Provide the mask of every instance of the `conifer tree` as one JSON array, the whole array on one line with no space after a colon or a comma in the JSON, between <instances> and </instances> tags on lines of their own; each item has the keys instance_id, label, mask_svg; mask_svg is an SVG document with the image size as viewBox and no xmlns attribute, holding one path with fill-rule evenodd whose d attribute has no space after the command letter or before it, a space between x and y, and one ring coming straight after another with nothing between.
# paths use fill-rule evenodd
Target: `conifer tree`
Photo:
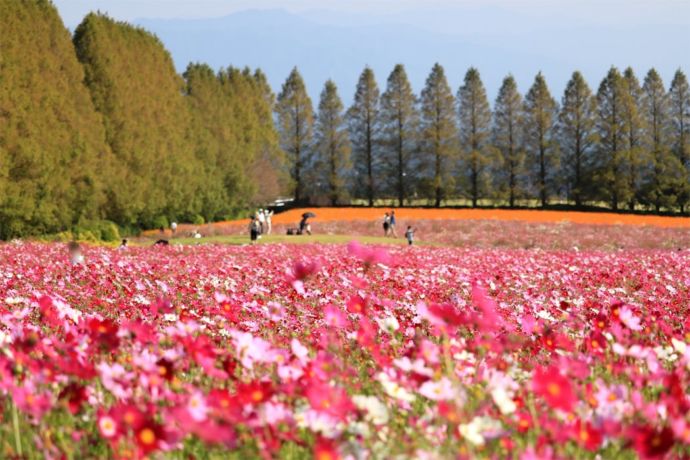
<instances>
[{"instance_id":1,"label":"conifer tree","mask_svg":"<svg viewBox=\"0 0 690 460\"><path fill-rule=\"evenodd\" d=\"M629 209L634 211L636 202L641 192L640 190L648 174L648 166L651 160L644 146L646 144L645 135L645 119L641 114L642 100L643 96L639 81L635 75L632 67L627 67L623 74L628 97L625 98L624 111L626 145L627 161L627 172L629 183Z\"/></svg>"},{"instance_id":2,"label":"conifer tree","mask_svg":"<svg viewBox=\"0 0 690 460\"><path fill-rule=\"evenodd\" d=\"M538 196L542 207L546 206L551 190L552 181L557 167L557 151L553 136L553 128L557 112L556 102L551 95L545 80L541 72L536 76L533 84L525 97L524 112L525 142L532 179L538 190Z\"/></svg>"},{"instance_id":3,"label":"conifer tree","mask_svg":"<svg viewBox=\"0 0 690 460\"><path fill-rule=\"evenodd\" d=\"M442 66L437 63L433 67L421 95L421 146L422 154L428 157L427 163L430 163L435 207L440 207L442 200L446 198L453 185L450 165L457 154L458 134L455 118L455 100L449 86Z\"/></svg>"},{"instance_id":4,"label":"conifer tree","mask_svg":"<svg viewBox=\"0 0 690 460\"><path fill-rule=\"evenodd\" d=\"M344 108L335 84L332 80L328 80L325 85L320 97L319 107L315 127L316 177L318 181L323 183L332 205L340 204L345 195L346 176L350 163L350 145L344 119Z\"/></svg>"},{"instance_id":5,"label":"conifer tree","mask_svg":"<svg viewBox=\"0 0 690 460\"><path fill-rule=\"evenodd\" d=\"M626 130L625 110L628 103L629 95L624 78L616 68L612 67L600 85L597 95L598 109L597 129L600 140L597 162L598 171L597 179L602 197L609 201L612 208L617 211L620 204L628 200L630 196L630 182L627 175Z\"/></svg>"},{"instance_id":6,"label":"conifer tree","mask_svg":"<svg viewBox=\"0 0 690 460\"><path fill-rule=\"evenodd\" d=\"M113 183L108 192L108 215L119 222L134 225L152 226L164 219L190 219L200 212L201 204L198 192L203 180L197 173L199 169L191 136L190 113L184 97L184 82L175 71L171 57L158 38L144 30L99 14L90 13L77 28L73 39L78 56L85 69L85 80L97 110L103 115L107 141L114 154L117 167L112 175Z\"/></svg>"},{"instance_id":7,"label":"conifer tree","mask_svg":"<svg viewBox=\"0 0 690 460\"><path fill-rule=\"evenodd\" d=\"M645 191L646 201L653 205L658 213L662 207L670 208L675 204L679 183L684 176L678 173L683 170L680 161L672 153L668 143L669 127L669 101L661 78L655 69L651 69L646 76L644 81L642 103L642 114L645 118L647 149L650 153L651 166L648 179L645 185Z\"/></svg>"},{"instance_id":8,"label":"conifer tree","mask_svg":"<svg viewBox=\"0 0 690 460\"><path fill-rule=\"evenodd\" d=\"M670 119L672 138L671 143L673 152L685 169L685 179L682 184L682 189L678 194L678 202L681 212L684 212L687 205L690 201L690 107L690 87L686 76L679 68L674 75L669 91L670 107Z\"/></svg>"},{"instance_id":9,"label":"conifer tree","mask_svg":"<svg viewBox=\"0 0 690 460\"><path fill-rule=\"evenodd\" d=\"M524 168L523 131L524 121L523 123L522 98L518 91L516 82L511 74L503 80L494 108L493 121L493 144L499 149L502 159L502 165L496 174L496 181L498 185L507 195L510 208L514 207L516 201L522 193Z\"/></svg>"},{"instance_id":10,"label":"conifer tree","mask_svg":"<svg viewBox=\"0 0 690 460\"><path fill-rule=\"evenodd\" d=\"M377 191L376 178L380 172L381 161L379 145L380 113L380 93L372 68L366 67L359 77L354 98L354 102L348 111L347 118L350 138L352 147L354 182L354 191L356 196L366 198L369 206L373 206Z\"/></svg>"},{"instance_id":11,"label":"conifer tree","mask_svg":"<svg viewBox=\"0 0 690 460\"><path fill-rule=\"evenodd\" d=\"M95 111L88 89L83 85L84 71L77 59L69 34L52 3L46 0L0 1L0 239L64 231L84 220L99 218L104 204L104 182L109 176L112 166L101 117Z\"/></svg>"},{"instance_id":12,"label":"conifer tree","mask_svg":"<svg viewBox=\"0 0 690 460\"><path fill-rule=\"evenodd\" d=\"M287 154L294 190L294 200L299 203L304 197L304 188L305 168L309 163L311 155L309 149L312 142L312 133L314 120L312 102L308 95L302 78L296 67L291 71L278 96L276 108L281 146Z\"/></svg>"},{"instance_id":13,"label":"conifer tree","mask_svg":"<svg viewBox=\"0 0 690 460\"><path fill-rule=\"evenodd\" d=\"M491 111L484 86L478 70L474 68L470 68L465 75L463 84L459 89L457 98L458 102L459 124L462 175L469 176L469 194L472 201L472 206L476 207L479 199L487 194L489 176L488 171L494 160L494 150L491 145Z\"/></svg>"},{"instance_id":14,"label":"conifer tree","mask_svg":"<svg viewBox=\"0 0 690 460\"><path fill-rule=\"evenodd\" d=\"M382 142L386 152L386 168L385 173L389 187L397 197L399 206L403 206L405 200L409 195L412 183L418 178L419 160L414 158L414 154L417 148L417 132L419 121L419 117L416 100L403 65L398 63L388 77L386 90L382 96L381 101Z\"/></svg>"},{"instance_id":15,"label":"conifer tree","mask_svg":"<svg viewBox=\"0 0 690 460\"><path fill-rule=\"evenodd\" d=\"M567 85L562 99L557 128L561 157L561 176L564 180L568 195L572 197L576 205L581 207L586 190L587 180L592 164L592 149L596 142L595 124L596 110L596 100L581 73L576 71L572 76Z\"/></svg>"}]
</instances>

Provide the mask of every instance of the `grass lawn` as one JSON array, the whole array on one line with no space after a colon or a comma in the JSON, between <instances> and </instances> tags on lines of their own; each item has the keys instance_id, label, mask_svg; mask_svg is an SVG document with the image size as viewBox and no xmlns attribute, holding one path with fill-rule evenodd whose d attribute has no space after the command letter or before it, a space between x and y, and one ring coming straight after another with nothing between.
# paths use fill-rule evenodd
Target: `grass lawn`
<instances>
[{"instance_id":1,"label":"grass lawn","mask_svg":"<svg viewBox=\"0 0 690 460\"><path fill-rule=\"evenodd\" d=\"M317 243L328 244L346 244L356 239L359 243L374 244L406 245L407 241L403 238L392 238L368 236L334 235L316 234L311 236L305 235L265 235L258 240L258 244L284 243L299 244ZM170 240L171 244L232 244L237 245L249 243L249 236L241 235L224 235L216 236L204 237L200 239L188 238L177 238ZM419 242L415 242L415 245L432 245L432 243Z\"/></svg>"}]
</instances>

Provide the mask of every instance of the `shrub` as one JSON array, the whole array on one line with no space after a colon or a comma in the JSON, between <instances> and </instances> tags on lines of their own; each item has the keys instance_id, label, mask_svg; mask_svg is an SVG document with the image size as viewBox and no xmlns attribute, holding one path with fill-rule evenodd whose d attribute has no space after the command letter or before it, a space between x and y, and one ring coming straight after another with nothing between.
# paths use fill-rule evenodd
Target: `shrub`
<instances>
[{"instance_id":1,"label":"shrub","mask_svg":"<svg viewBox=\"0 0 690 460\"><path fill-rule=\"evenodd\" d=\"M164 229L169 227L169 222L167 217L162 215L153 219L152 223L154 229L164 228Z\"/></svg>"}]
</instances>

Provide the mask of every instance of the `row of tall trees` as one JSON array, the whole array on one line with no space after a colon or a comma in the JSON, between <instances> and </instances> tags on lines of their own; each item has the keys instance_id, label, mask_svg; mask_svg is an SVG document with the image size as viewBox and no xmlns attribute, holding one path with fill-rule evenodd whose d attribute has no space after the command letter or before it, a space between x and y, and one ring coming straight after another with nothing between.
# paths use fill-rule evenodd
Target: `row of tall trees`
<instances>
[{"instance_id":1,"label":"row of tall trees","mask_svg":"<svg viewBox=\"0 0 690 460\"><path fill-rule=\"evenodd\" d=\"M155 36L144 30L99 14L88 14L72 37L49 0L0 1L0 198L0 238L58 232L106 219L127 227L156 227L170 220L212 220L234 216L251 205L268 201L279 195L286 178L273 117L274 96L263 73L231 68L215 72L203 64L190 64L183 76L176 73L169 53Z\"/></svg>"},{"instance_id":2,"label":"row of tall trees","mask_svg":"<svg viewBox=\"0 0 690 460\"><path fill-rule=\"evenodd\" d=\"M352 198L363 199L372 206L378 199L395 199L400 206L423 199L437 206L458 198L470 200L473 206L488 202L514 206L527 200L545 206L552 202L568 202L577 205L607 203L611 208L646 209L684 212L690 202L690 89L685 74L678 69L667 91L658 73L652 68L641 83L630 67L622 73L613 66L594 93L580 73L574 72L559 103L552 95L543 74L539 73L523 98L512 75L504 79L492 109L477 68L468 69L461 87L453 94L441 65L434 65L419 96L415 95L402 65L394 66L382 94L371 69L365 68L358 81L352 105L346 110L332 81L326 82L315 114L299 70L292 70L277 99L276 112L281 144L288 156L296 201L326 197L330 203L345 203Z\"/></svg>"}]
</instances>

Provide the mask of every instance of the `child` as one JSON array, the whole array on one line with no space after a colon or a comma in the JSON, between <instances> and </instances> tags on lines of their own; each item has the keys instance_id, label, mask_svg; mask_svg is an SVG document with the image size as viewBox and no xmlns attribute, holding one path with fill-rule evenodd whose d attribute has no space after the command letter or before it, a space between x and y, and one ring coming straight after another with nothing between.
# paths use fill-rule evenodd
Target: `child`
<instances>
[{"instance_id":1,"label":"child","mask_svg":"<svg viewBox=\"0 0 690 460\"><path fill-rule=\"evenodd\" d=\"M250 240L251 244L255 244L259 235L261 228L261 226L259 220L254 216L252 216L251 221L249 225L250 235Z\"/></svg>"},{"instance_id":2,"label":"child","mask_svg":"<svg viewBox=\"0 0 690 460\"><path fill-rule=\"evenodd\" d=\"M68 249L69 253L70 261L73 265L79 265L83 263L84 259L79 243L73 241L68 244Z\"/></svg>"},{"instance_id":3,"label":"child","mask_svg":"<svg viewBox=\"0 0 690 460\"><path fill-rule=\"evenodd\" d=\"M414 229L410 226L408 226L406 231L405 236L408 242L408 245L413 245L414 237Z\"/></svg>"}]
</instances>

